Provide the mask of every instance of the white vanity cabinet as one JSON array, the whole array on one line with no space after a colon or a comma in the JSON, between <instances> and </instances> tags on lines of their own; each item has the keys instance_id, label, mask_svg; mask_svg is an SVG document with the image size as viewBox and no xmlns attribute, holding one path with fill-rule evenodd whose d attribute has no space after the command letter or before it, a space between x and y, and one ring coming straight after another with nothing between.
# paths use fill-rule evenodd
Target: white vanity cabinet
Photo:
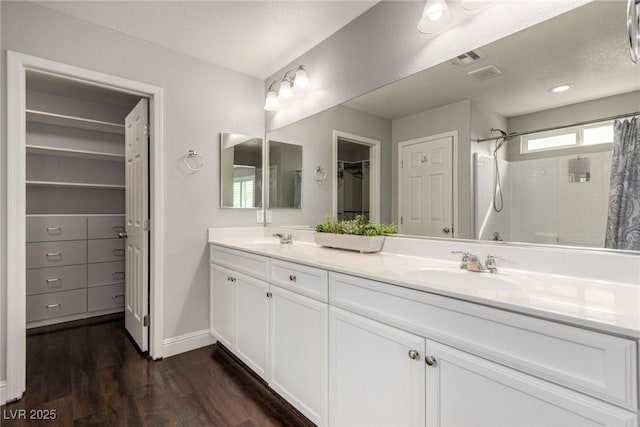
<instances>
[{"instance_id":1,"label":"white vanity cabinet","mask_svg":"<svg viewBox=\"0 0 640 427\"><path fill-rule=\"evenodd\" d=\"M329 421L331 426L425 426L425 365L424 361L425 341L422 337L405 332L370 319L331 307L329 318L330 337L329 370L330 393L329 408Z\"/></svg>"},{"instance_id":2,"label":"white vanity cabinet","mask_svg":"<svg viewBox=\"0 0 640 427\"><path fill-rule=\"evenodd\" d=\"M269 303L268 292L268 283L263 280L238 272L239 269L251 272L257 276L266 277L266 259L217 248L211 248L210 278L210 333L231 351L257 374L263 378L267 378ZM256 270L247 270L245 265L237 265L247 258L255 262ZM219 266L219 262L227 267Z\"/></svg>"}]
</instances>

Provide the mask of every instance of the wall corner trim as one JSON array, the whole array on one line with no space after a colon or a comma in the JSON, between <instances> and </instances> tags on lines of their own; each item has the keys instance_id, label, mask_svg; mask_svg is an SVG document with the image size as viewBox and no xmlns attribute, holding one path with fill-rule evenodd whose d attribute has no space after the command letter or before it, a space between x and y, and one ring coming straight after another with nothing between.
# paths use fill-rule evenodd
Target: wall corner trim
<instances>
[{"instance_id":1,"label":"wall corner trim","mask_svg":"<svg viewBox=\"0 0 640 427\"><path fill-rule=\"evenodd\" d=\"M215 344L218 340L211 336L208 329L185 334L180 336L165 339L163 342L163 355L165 358L193 350L210 345Z\"/></svg>"}]
</instances>

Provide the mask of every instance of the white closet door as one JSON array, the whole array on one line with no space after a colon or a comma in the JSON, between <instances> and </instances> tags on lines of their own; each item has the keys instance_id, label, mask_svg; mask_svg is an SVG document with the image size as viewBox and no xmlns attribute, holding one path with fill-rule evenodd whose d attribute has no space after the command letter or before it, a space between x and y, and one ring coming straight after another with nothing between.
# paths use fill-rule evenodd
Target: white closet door
<instances>
[{"instance_id":1,"label":"white closet door","mask_svg":"<svg viewBox=\"0 0 640 427\"><path fill-rule=\"evenodd\" d=\"M126 168L125 172L126 194L126 214L125 218L126 238L126 262L125 323L126 329L142 351L148 351L148 317L149 287L148 283L149 235L145 222L149 219L148 192L148 159L149 155L148 132L148 103L147 99L142 99L125 119L125 152Z\"/></svg>"}]
</instances>

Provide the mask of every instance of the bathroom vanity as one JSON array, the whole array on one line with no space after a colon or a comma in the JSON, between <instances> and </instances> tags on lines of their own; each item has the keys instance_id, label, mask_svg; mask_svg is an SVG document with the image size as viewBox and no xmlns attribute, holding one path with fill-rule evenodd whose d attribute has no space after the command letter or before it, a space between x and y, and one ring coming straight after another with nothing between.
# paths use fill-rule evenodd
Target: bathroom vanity
<instances>
[{"instance_id":1,"label":"bathroom vanity","mask_svg":"<svg viewBox=\"0 0 640 427\"><path fill-rule=\"evenodd\" d=\"M455 258L431 259L386 252L363 254L323 248L310 243L310 232L297 231L293 244L280 244L269 229L213 229L209 230L211 282L211 334L297 409L318 425L638 425L638 340L640 336L640 303L638 286L500 268L497 274L467 272L459 269ZM408 239L408 244L434 245L427 240ZM402 245L394 237L391 249Z\"/></svg>"}]
</instances>

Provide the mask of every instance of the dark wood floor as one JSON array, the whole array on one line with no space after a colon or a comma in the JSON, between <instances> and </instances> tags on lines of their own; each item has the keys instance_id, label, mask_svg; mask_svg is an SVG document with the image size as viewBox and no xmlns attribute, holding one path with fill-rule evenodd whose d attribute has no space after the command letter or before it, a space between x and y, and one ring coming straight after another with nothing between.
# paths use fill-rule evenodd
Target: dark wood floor
<instances>
[{"instance_id":1,"label":"dark wood floor","mask_svg":"<svg viewBox=\"0 0 640 427\"><path fill-rule=\"evenodd\" d=\"M120 316L98 322L85 322L66 328L43 328L27 335L27 392L21 400L2 407L0 423L4 426L46 425L147 426L180 425L187 426L307 426L312 424L270 391L267 386L243 367L221 347L214 345L154 362L138 352L124 331L124 321ZM57 419L53 421L8 420L25 408L27 416L44 415L30 410L55 410Z\"/></svg>"}]
</instances>

